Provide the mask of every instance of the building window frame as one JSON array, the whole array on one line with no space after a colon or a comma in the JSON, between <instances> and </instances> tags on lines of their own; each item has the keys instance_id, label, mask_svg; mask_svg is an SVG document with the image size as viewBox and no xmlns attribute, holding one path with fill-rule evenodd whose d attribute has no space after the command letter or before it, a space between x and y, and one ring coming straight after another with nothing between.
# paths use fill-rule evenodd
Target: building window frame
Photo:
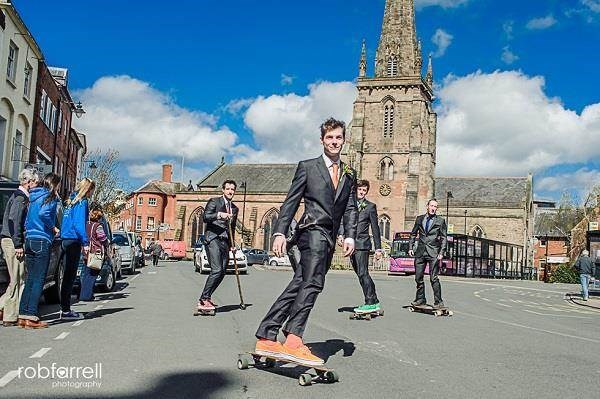
<instances>
[{"instance_id":1,"label":"building window frame","mask_svg":"<svg viewBox=\"0 0 600 399\"><path fill-rule=\"evenodd\" d=\"M138 230L142 230L142 216L136 216L135 226L135 230L140 231Z\"/></svg>"},{"instance_id":2,"label":"building window frame","mask_svg":"<svg viewBox=\"0 0 600 399\"><path fill-rule=\"evenodd\" d=\"M147 229L148 231L152 231L155 230L155 218L152 216L148 216L147 219Z\"/></svg>"},{"instance_id":3,"label":"building window frame","mask_svg":"<svg viewBox=\"0 0 600 399\"><path fill-rule=\"evenodd\" d=\"M139 206L143 206L143 198L142 196L138 196L137 201L137 205Z\"/></svg>"},{"instance_id":4,"label":"building window frame","mask_svg":"<svg viewBox=\"0 0 600 399\"><path fill-rule=\"evenodd\" d=\"M9 44L8 56L7 61L7 68L6 72L7 74L7 78L11 83L15 84L16 80L16 75L18 63L18 57L19 49L17 45L11 40Z\"/></svg>"},{"instance_id":5,"label":"building window frame","mask_svg":"<svg viewBox=\"0 0 600 399\"><path fill-rule=\"evenodd\" d=\"M153 206L156 207L157 205L157 198L155 197L151 197L149 198L148 199L148 204L149 206Z\"/></svg>"},{"instance_id":6,"label":"building window frame","mask_svg":"<svg viewBox=\"0 0 600 399\"><path fill-rule=\"evenodd\" d=\"M379 217L379 221L378 222L380 230L382 237L389 241L391 236L391 219L388 215L384 214Z\"/></svg>"},{"instance_id":7,"label":"building window frame","mask_svg":"<svg viewBox=\"0 0 600 399\"><path fill-rule=\"evenodd\" d=\"M388 57L387 66L387 76L389 77L393 77L398 75L398 58L397 56L392 54Z\"/></svg>"},{"instance_id":8,"label":"building window frame","mask_svg":"<svg viewBox=\"0 0 600 399\"><path fill-rule=\"evenodd\" d=\"M31 94L32 78L33 72L33 68L29 62L27 62L26 65L24 73L25 74L24 79L24 85L23 94L25 98L29 99Z\"/></svg>"}]
</instances>

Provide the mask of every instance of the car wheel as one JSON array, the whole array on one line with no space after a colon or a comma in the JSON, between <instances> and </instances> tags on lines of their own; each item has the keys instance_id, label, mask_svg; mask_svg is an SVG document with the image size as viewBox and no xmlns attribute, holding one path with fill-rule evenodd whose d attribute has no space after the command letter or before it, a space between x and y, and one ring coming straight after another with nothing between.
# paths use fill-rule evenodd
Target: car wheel
<instances>
[{"instance_id":1,"label":"car wheel","mask_svg":"<svg viewBox=\"0 0 600 399\"><path fill-rule=\"evenodd\" d=\"M263 262L263 265L266 266L269 264L268 258L267 260L266 258Z\"/></svg>"},{"instance_id":2,"label":"car wheel","mask_svg":"<svg viewBox=\"0 0 600 399\"><path fill-rule=\"evenodd\" d=\"M60 302L60 295L63 283L64 274L65 266L64 261L60 260L56 269L56 273L54 278L55 284L44 292L44 298L47 304L55 304Z\"/></svg>"},{"instance_id":3,"label":"car wheel","mask_svg":"<svg viewBox=\"0 0 600 399\"><path fill-rule=\"evenodd\" d=\"M277 262L273 260L273 261L270 262L270 265L272 266L276 266L279 264Z\"/></svg>"},{"instance_id":4,"label":"car wheel","mask_svg":"<svg viewBox=\"0 0 600 399\"><path fill-rule=\"evenodd\" d=\"M115 286L115 276L114 271L111 270L106 279L106 281L103 287L102 286L102 291L107 292L112 292Z\"/></svg>"}]
</instances>

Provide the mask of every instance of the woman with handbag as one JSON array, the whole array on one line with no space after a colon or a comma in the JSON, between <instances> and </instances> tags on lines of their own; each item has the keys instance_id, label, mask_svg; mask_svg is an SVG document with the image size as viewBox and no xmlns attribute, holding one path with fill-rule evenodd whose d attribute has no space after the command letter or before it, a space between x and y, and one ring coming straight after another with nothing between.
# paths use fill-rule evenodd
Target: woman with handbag
<instances>
[{"instance_id":1,"label":"woman with handbag","mask_svg":"<svg viewBox=\"0 0 600 399\"><path fill-rule=\"evenodd\" d=\"M102 210L98 207L94 207L90 212L89 220L87 224L86 231L89 238L89 242L90 248L84 263L83 269L81 275L81 280L80 301L93 301L94 297L93 292L96 279L102 269L103 261L108 249L108 239L101 222L103 214Z\"/></svg>"}]
</instances>

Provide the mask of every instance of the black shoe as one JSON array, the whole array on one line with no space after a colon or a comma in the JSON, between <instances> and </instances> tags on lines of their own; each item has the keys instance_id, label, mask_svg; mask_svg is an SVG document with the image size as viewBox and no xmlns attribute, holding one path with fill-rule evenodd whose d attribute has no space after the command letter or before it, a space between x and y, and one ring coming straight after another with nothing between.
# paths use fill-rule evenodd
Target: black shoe
<instances>
[{"instance_id":1,"label":"black shoe","mask_svg":"<svg viewBox=\"0 0 600 399\"><path fill-rule=\"evenodd\" d=\"M444 301L441 301L436 303L433 306L434 309L440 309L445 308L445 306L443 302Z\"/></svg>"},{"instance_id":2,"label":"black shoe","mask_svg":"<svg viewBox=\"0 0 600 399\"><path fill-rule=\"evenodd\" d=\"M416 299L415 301L411 302L411 305L414 306L421 306L426 305L426 300L420 299Z\"/></svg>"}]
</instances>

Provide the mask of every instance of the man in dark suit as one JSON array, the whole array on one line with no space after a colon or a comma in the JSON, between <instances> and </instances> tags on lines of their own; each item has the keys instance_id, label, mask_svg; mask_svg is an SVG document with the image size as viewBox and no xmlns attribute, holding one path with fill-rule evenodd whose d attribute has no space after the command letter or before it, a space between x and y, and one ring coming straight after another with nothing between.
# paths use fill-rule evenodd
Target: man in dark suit
<instances>
[{"instance_id":1,"label":"man in dark suit","mask_svg":"<svg viewBox=\"0 0 600 399\"><path fill-rule=\"evenodd\" d=\"M427 206L427 214L418 216L411 233L409 244L409 254L415 257L416 298L412 305L426 305L425 288L423 279L426 265L428 264L431 283L434 295L434 308L443 308L444 304L442 300L441 287L438 276L439 272L439 266L447 247L447 226L444 218L440 217L436 214L438 206L437 200L429 199ZM415 253L413 252L414 242L418 235L418 245Z\"/></svg>"},{"instance_id":2,"label":"man in dark suit","mask_svg":"<svg viewBox=\"0 0 600 399\"><path fill-rule=\"evenodd\" d=\"M375 258L380 259L382 255L381 242L381 235L378 222L378 217L376 205L366 199L370 186L369 181L365 180L358 180L357 185L357 196L358 200L357 204L358 214L357 230L355 244L355 251L351 258L352 265L357 275L364 294L365 304L354 309L355 313L367 313L381 310L380 304L376 294L375 285L369 273L368 266L370 252L372 248L371 239L369 232L369 227L373 234L373 239L375 247ZM342 246L344 233L343 226L340 226L340 234L338 237L338 244Z\"/></svg>"},{"instance_id":3,"label":"man in dark suit","mask_svg":"<svg viewBox=\"0 0 600 399\"><path fill-rule=\"evenodd\" d=\"M337 233L342 222L345 227L344 255L349 256L353 253L357 216L355 180L355 171L340 161L340 153L345 140L345 123L332 118L325 121L321 126L321 141L324 153L316 158L299 162L288 195L280 210L280 214L274 233L273 250L278 257L286 252L286 233L302 200L304 200L304 212L298 222L295 241L301 254L299 264L294 273L293 279L278 298L262 321L256 333L257 340L256 353L307 363L311 365L322 365L324 361L311 353L310 349L304 345L302 339L309 314L314 305L318 295L323 289L325 277L331 263ZM287 322L282 329L287 338L283 345L277 341L278 332L287 318Z\"/></svg>"},{"instance_id":4,"label":"man in dark suit","mask_svg":"<svg viewBox=\"0 0 600 399\"><path fill-rule=\"evenodd\" d=\"M229 251L232 250L235 256L235 247L231 244L235 242L235 229L238 213L238 207L232 202L237 186L236 182L232 180L225 180L222 185L223 196L212 198L208 201L203 215L203 219L206 224L205 236L206 242L205 248L207 252L207 258L211 268L210 273L206 281L205 286L198 303L198 310L206 311L215 310L215 305L210 298L220 284L224 277L226 272L226 268L229 261ZM231 230L232 236L228 235Z\"/></svg>"}]
</instances>

